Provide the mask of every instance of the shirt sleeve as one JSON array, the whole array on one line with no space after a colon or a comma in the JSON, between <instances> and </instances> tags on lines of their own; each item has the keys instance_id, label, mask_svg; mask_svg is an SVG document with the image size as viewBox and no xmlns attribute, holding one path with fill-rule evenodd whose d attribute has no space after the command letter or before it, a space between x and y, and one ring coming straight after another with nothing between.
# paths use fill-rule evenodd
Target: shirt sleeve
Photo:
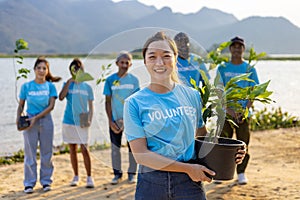
<instances>
[{"instance_id":1,"label":"shirt sleeve","mask_svg":"<svg viewBox=\"0 0 300 200\"><path fill-rule=\"evenodd\" d=\"M139 116L138 107L133 103L132 99L128 99L130 100L126 100L124 106L124 114L123 118L124 122L124 132L128 141L130 142L131 141L140 138L145 138L145 134L144 129L142 124L142 120Z\"/></svg>"},{"instance_id":2,"label":"shirt sleeve","mask_svg":"<svg viewBox=\"0 0 300 200\"><path fill-rule=\"evenodd\" d=\"M50 88L50 92L49 96L52 97L58 98L57 97L57 92L55 87L54 84L49 82Z\"/></svg>"},{"instance_id":3,"label":"shirt sleeve","mask_svg":"<svg viewBox=\"0 0 300 200\"><path fill-rule=\"evenodd\" d=\"M110 88L111 83L110 85L110 80L111 79L107 78L104 85L103 94L107 96L111 96L112 95L111 86Z\"/></svg>"}]
</instances>

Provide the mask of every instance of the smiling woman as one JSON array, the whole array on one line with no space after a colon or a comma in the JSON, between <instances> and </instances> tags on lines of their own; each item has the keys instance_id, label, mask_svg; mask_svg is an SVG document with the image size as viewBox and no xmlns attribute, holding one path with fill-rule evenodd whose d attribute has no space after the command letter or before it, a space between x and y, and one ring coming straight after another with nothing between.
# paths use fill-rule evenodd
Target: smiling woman
<instances>
[{"instance_id":1,"label":"smiling woman","mask_svg":"<svg viewBox=\"0 0 300 200\"><path fill-rule=\"evenodd\" d=\"M49 63L45 58L39 56L34 65L35 79L22 85L20 93L19 105L17 111L17 124L22 113L23 113L25 102L27 103L27 113L29 117L27 120L30 121L30 126L25 129L23 134L24 140L24 150L25 154L24 163L24 193L32 193L37 181L37 163L36 165L38 142L40 149L41 164L40 177L40 181L44 191L49 191L51 188L53 168L52 160L54 128L51 113L54 107L57 96L56 88L52 82L57 82L62 78L52 76Z\"/></svg>"}]
</instances>

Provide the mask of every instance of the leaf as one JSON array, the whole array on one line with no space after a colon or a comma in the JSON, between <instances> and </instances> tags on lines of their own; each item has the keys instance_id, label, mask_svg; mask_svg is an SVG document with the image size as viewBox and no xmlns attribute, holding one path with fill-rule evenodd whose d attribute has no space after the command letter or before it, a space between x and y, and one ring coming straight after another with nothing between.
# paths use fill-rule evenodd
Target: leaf
<instances>
[{"instance_id":1,"label":"leaf","mask_svg":"<svg viewBox=\"0 0 300 200\"><path fill-rule=\"evenodd\" d=\"M81 69L79 69L76 74L75 79L75 81L80 82L88 81L93 80L95 79L90 75L91 74L85 72Z\"/></svg>"},{"instance_id":2,"label":"leaf","mask_svg":"<svg viewBox=\"0 0 300 200\"><path fill-rule=\"evenodd\" d=\"M22 50L29 50L28 46L28 42L27 42L23 39L18 39L15 44L16 45L16 49L17 51Z\"/></svg>"},{"instance_id":3,"label":"leaf","mask_svg":"<svg viewBox=\"0 0 300 200\"><path fill-rule=\"evenodd\" d=\"M196 81L192 78L190 78L190 82L192 86L197 87Z\"/></svg>"},{"instance_id":4,"label":"leaf","mask_svg":"<svg viewBox=\"0 0 300 200\"><path fill-rule=\"evenodd\" d=\"M204 81L205 85L209 85L209 81L207 76L204 70L199 70L200 73L202 78Z\"/></svg>"}]
</instances>

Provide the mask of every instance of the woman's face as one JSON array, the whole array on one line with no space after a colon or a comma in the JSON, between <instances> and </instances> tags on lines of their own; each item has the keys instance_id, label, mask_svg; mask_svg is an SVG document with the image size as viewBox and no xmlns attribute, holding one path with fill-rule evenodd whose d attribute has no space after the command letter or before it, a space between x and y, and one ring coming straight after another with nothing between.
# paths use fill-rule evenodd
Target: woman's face
<instances>
[{"instance_id":1,"label":"woman's face","mask_svg":"<svg viewBox=\"0 0 300 200\"><path fill-rule=\"evenodd\" d=\"M144 61L148 71L151 77L152 81L157 80L155 81L169 80L171 79L171 75L176 65L176 59L173 51L170 47L167 41L163 40L159 41L156 41L151 43L148 47L146 52Z\"/></svg>"},{"instance_id":2,"label":"woman's face","mask_svg":"<svg viewBox=\"0 0 300 200\"><path fill-rule=\"evenodd\" d=\"M34 69L36 78L41 79L45 79L47 74L48 74L48 68L45 62L40 62Z\"/></svg>"}]
</instances>

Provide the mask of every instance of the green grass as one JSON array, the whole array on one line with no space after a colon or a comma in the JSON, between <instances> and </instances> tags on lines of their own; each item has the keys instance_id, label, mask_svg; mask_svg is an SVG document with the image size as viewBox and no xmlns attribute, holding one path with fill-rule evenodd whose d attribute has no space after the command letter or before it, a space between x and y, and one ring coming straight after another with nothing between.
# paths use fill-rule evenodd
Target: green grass
<instances>
[{"instance_id":1,"label":"green grass","mask_svg":"<svg viewBox=\"0 0 300 200\"><path fill-rule=\"evenodd\" d=\"M23 162L24 160L24 150L22 149L17 152L13 153L14 154L10 156L0 157L0 166L3 165L10 165L16 163ZM62 144L53 148L53 155L60 155L68 153L70 153L69 146L68 144ZM104 150L110 148L110 144L109 144L105 142L101 144L96 142L94 144L89 146L89 150L92 152L93 151ZM39 158L39 151L37 154L37 158ZM78 152L81 152L80 148L78 148Z\"/></svg>"}]
</instances>

